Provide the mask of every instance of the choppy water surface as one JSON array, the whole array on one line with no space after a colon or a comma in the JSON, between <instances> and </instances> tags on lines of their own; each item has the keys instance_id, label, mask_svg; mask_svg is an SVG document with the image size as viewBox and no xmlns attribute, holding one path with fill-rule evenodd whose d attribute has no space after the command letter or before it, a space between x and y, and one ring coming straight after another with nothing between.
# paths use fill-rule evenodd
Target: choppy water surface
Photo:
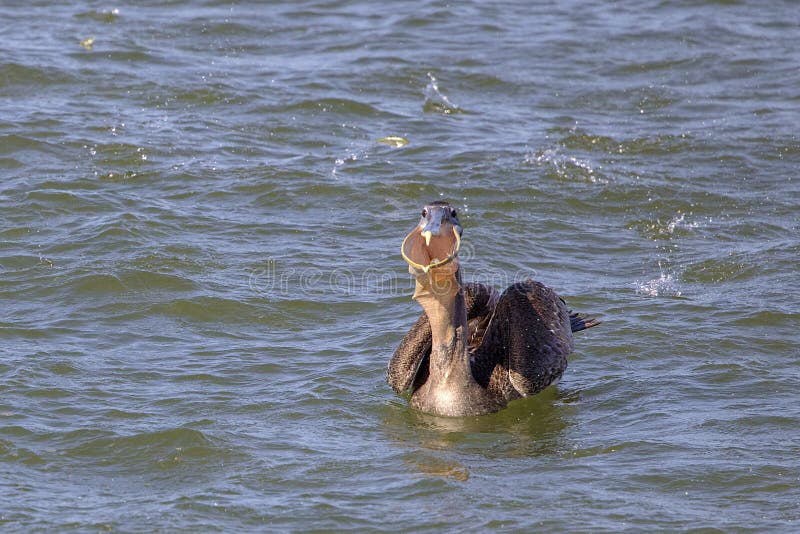
<instances>
[{"instance_id":1,"label":"choppy water surface","mask_svg":"<svg viewBox=\"0 0 800 534\"><path fill-rule=\"evenodd\" d=\"M800 12L793 3L722 2L398 3L310 1L275 4L177 0L120 5L92 2L63 8L43 1L0 8L0 529L170 531L485 529L555 531L685 530L797 531L800 526L799 226ZM501 286L530 274L555 288L575 309L602 316L604 324L578 336L576 352L561 384L495 415L470 419L443 419L416 414L384 384L387 358L418 313L398 247L424 201L447 198L459 207L465 228L464 276ZM404 147L377 141L389 135L409 140Z\"/></svg>"}]
</instances>

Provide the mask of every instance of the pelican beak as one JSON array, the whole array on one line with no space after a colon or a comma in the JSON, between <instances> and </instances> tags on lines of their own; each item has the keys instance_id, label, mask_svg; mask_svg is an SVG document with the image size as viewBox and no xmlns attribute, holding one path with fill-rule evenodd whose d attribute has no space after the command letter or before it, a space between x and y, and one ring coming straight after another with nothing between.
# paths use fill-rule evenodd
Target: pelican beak
<instances>
[{"instance_id":1,"label":"pelican beak","mask_svg":"<svg viewBox=\"0 0 800 534\"><path fill-rule=\"evenodd\" d=\"M433 269L441 267L452 262L457 257L461 241L461 227L449 215L449 209L437 206L429 206L419 225L406 236L401 247L402 256L409 265L412 273L417 274L424 274Z\"/></svg>"},{"instance_id":2,"label":"pelican beak","mask_svg":"<svg viewBox=\"0 0 800 534\"><path fill-rule=\"evenodd\" d=\"M426 246L430 246L431 237L440 235L443 220L446 216L445 209L436 207L438 208L431 208L428 214L424 225L420 233L425 238Z\"/></svg>"}]
</instances>

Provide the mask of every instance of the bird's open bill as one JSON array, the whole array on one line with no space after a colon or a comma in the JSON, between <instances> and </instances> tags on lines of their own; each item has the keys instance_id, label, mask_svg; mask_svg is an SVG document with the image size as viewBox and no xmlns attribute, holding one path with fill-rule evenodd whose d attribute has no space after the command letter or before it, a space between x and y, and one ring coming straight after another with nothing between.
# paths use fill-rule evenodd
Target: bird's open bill
<instances>
[{"instance_id":1,"label":"bird's open bill","mask_svg":"<svg viewBox=\"0 0 800 534\"><path fill-rule=\"evenodd\" d=\"M460 247L461 239L457 227L449 223L442 223L440 228L438 222L433 230L428 225L423 228L417 227L408 234L403 241L401 248L402 257L411 267L413 274L424 274L432 270L449 264L457 257Z\"/></svg>"}]
</instances>

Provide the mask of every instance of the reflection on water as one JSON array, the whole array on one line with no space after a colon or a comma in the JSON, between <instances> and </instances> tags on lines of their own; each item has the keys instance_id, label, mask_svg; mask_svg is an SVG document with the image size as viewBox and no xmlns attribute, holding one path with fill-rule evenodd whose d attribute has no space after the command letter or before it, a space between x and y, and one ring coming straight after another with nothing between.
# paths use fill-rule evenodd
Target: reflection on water
<instances>
[{"instance_id":1,"label":"reflection on water","mask_svg":"<svg viewBox=\"0 0 800 534\"><path fill-rule=\"evenodd\" d=\"M469 471L468 467L456 461L418 451L404 455L404 463L408 466L411 471L418 472L426 476L449 478L457 481L464 482L469 479Z\"/></svg>"},{"instance_id":2,"label":"reflection on water","mask_svg":"<svg viewBox=\"0 0 800 534\"><path fill-rule=\"evenodd\" d=\"M463 463L473 456L489 459L517 457L522 458L562 455L576 447L568 440L568 430L571 425L570 418L576 408L570 405L580 397L573 393L563 393L555 386L547 389L537 396L512 402L506 409L496 413L478 417L443 417L422 413L394 402L387 410L382 429L396 446L404 450L403 459L410 469L425 475L446 477L464 481L469 477L469 468Z\"/></svg>"}]
</instances>

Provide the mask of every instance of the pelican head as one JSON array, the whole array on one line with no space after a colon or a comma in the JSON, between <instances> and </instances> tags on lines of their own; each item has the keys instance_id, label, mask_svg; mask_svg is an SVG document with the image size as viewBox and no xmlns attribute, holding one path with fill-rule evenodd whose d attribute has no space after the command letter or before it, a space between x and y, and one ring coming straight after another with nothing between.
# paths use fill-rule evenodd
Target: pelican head
<instances>
[{"instance_id":1,"label":"pelican head","mask_svg":"<svg viewBox=\"0 0 800 534\"><path fill-rule=\"evenodd\" d=\"M462 228L458 219L456 209L446 201L435 201L422 207L420 222L404 239L401 248L402 257L409 265L410 273L417 275L426 274L432 270L441 268L454 262L457 258L461 242Z\"/></svg>"}]
</instances>

